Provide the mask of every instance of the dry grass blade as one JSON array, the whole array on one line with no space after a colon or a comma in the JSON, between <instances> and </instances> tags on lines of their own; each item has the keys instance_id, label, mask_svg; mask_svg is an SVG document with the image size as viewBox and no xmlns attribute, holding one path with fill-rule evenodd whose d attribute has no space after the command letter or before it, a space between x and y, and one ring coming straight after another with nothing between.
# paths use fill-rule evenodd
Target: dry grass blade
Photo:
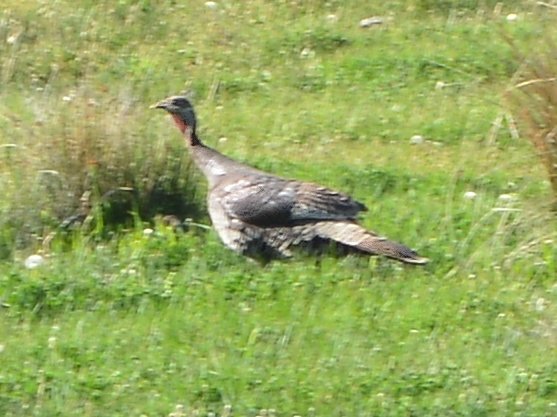
<instances>
[{"instance_id":1,"label":"dry grass blade","mask_svg":"<svg viewBox=\"0 0 557 417\"><path fill-rule=\"evenodd\" d=\"M553 39L548 37L542 41L544 46L539 48L534 56L525 56L517 46L511 41L513 47L523 63L515 78L519 81L510 90L507 95L508 101L523 131L523 136L527 138L535 148L548 174L550 183L553 190L555 203L557 203L557 47Z\"/></svg>"}]
</instances>

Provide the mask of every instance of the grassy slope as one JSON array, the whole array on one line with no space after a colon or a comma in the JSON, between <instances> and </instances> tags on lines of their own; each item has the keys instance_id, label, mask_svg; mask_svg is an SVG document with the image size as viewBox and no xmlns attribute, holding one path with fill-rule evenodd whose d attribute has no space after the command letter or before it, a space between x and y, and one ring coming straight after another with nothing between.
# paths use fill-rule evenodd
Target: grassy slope
<instances>
[{"instance_id":1,"label":"grassy slope","mask_svg":"<svg viewBox=\"0 0 557 417\"><path fill-rule=\"evenodd\" d=\"M180 141L167 119L146 109L149 103L187 87L194 91L203 137L230 155L284 175L313 180L350 192L371 207L362 222L384 234L408 243L433 260L425 269L405 268L380 260L325 258L319 263L307 258L261 267L223 250L215 235L202 229L176 236L160 224L148 239L139 228L99 245L92 238L76 236L69 246L55 243L45 268L25 271L20 260L34 248L5 250L9 258L0 264L0 300L10 306L0 310L0 413L4 415L180 415L180 403L188 416L195 410L221 412L230 403L237 415L257 415L261 409L275 409L278 415L552 415L557 407L556 350L555 223L542 203L550 191L529 148L511 136L508 126L492 127L504 110L500 98L517 66L499 31L504 29L528 48L547 27L544 17L517 3L520 19L514 23L472 7L456 14L434 2L399 2L390 8L365 2L249 2L222 5L214 12L203 5L162 2L70 2L44 3L8 1L0 26L0 40L21 32L17 42L1 44L3 86L1 92L0 142L25 146L25 153L0 160L0 179L6 198L0 204L2 222L15 212L25 225L57 215L35 180L39 169L59 169L65 197L79 166L64 170L64 157L44 145L74 140L82 145L108 138L98 153L121 167L116 151L129 140L135 145L124 153L140 165L166 156L161 150ZM371 13L390 17L386 25L368 30L357 28L357 22ZM420 133L429 141L417 147L409 144L410 136ZM126 177L111 174L115 187L128 185ZM461 195L471 189L479 194L475 201L465 201ZM518 197L512 204L497 200L505 192ZM522 211L494 212L492 208L507 205ZM5 226L0 242L14 242ZM86 109L90 99L99 104L91 114ZM110 124L116 110L124 122ZM421 5L440 6L425 13ZM338 22L326 20L334 12ZM440 80L449 86L435 89Z\"/></svg>"}]
</instances>

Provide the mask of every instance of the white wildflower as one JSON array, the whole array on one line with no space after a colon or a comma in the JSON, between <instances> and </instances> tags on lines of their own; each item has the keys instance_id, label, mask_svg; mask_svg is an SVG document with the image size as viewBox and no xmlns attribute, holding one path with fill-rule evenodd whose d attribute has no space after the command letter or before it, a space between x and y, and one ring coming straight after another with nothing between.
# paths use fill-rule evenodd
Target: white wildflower
<instances>
[{"instance_id":1,"label":"white wildflower","mask_svg":"<svg viewBox=\"0 0 557 417\"><path fill-rule=\"evenodd\" d=\"M501 194L500 196L499 194L498 200L502 202L511 202L515 200L515 196L511 194Z\"/></svg>"},{"instance_id":2,"label":"white wildflower","mask_svg":"<svg viewBox=\"0 0 557 417\"><path fill-rule=\"evenodd\" d=\"M379 25L383 23L383 19L379 17L371 17L363 19L359 22L359 26L362 28L367 28L375 25Z\"/></svg>"},{"instance_id":3,"label":"white wildflower","mask_svg":"<svg viewBox=\"0 0 557 417\"><path fill-rule=\"evenodd\" d=\"M31 255L25 259L24 264L24 266L28 269L34 269L44 264L45 260L42 255L37 254L33 254L35 255Z\"/></svg>"},{"instance_id":4,"label":"white wildflower","mask_svg":"<svg viewBox=\"0 0 557 417\"><path fill-rule=\"evenodd\" d=\"M419 135L413 135L410 139L410 144L414 145L418 145L424 143L425 140L423 136Z\"/></svg>"},{"instance_id":5,"label":"white wildflower","mask_svg":"<svg viewBox=\"0 0 557 417\"><path fill-rule=\"evenodd\" d=\"M52 336L48 338L48 348L53 349L55 348L57 339L55 336Z\"/></svg>"},{"instance_id":6,"label":"white wildflower","mask_svg":"<svg viewBox=\"0 0 557 417\"><path fill-rule=\"evenodd\" d=\"M473 200L477 197L477 193L473 191L468 191L464 193L463 198L469 200Z\"/></svg>"},{"instance_id":7,"label":"white wildflower","mask_svg":"<svg viewBox=\"0 0 557 417\"><path fill-rule=\"evenodd\" d=\"M541 297L537 299L534 306L535 311L540 312L544 311L547 305L547 303L545 299Z\"/></svg>"},{"instance_id":8,"label":"white wildflower","mask_svg":"<svg viewBox=\"0 0 557 417\"><path fill-rule=\"evenodd\" d=\"M435 90L441 90L447 86L447 84L445 82L441 81L437 81L435 85Z\"/></svg>"}]
</instances>

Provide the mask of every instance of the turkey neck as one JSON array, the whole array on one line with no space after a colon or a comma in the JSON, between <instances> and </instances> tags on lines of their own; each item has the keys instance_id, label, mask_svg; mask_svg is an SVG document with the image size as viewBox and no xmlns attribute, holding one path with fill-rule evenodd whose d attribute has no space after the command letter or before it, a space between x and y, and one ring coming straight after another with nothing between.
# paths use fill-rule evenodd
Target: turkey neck
<instances>
[{"instance_id":1,"label":"turkey neck","mask_svg":"<svg viewBox=\"0 0 557 417\"><path fill-rule=\"evenodd\" d=\"M234 171L242 168L243 166L237 162L223 155L214 149L203 144L194 131L187 129L185 132L187 146L193 160L196 165L206 178L209 184L209 189L212 189L216 186L228 175Z\"/></svg>"}]
</instances>

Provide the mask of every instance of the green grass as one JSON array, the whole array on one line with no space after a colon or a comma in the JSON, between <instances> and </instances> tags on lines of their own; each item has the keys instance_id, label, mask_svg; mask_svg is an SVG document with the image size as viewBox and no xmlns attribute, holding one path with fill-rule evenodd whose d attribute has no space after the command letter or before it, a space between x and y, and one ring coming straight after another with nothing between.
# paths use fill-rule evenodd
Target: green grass
<instances>
[{"instance_id":1,"label":"green grass","mask_svg":"<svg viewBox=\"0 0 557 417\"><path fill-rule=\"evenodd\" d=\"M506 2L500 12L492 1L324 2L219 2L215 11L200 2L140 1L33 2L8 0L0 17L0 343L0 414L7 416L166 416L227 415L248 416L549 416L557 413L557 262L555 214L550 209L551 189L537 158L502 99L520 65L505 35L526 52L536 52L543 33L555 33L554 13L528 2ZM197 109L202 139L228 155L277 174L317 182L348 192L370 207L361 220L368 227L411 246L432 260L425 268L408 268L384 259L307 257L261 266L224 249L214 232L195 225L209 223L204 204L205 184L191 168L179 136L166 116L148 109L157 99L189 89ZM83 192L91 193L93 222L79 230L63 232L56 226L78 209ZM167 214L193 218L193 226L175 233L154 216ZM361 30L358 21L373 14L385 17L384 25ZM47 263L29 271L22 261L32 253L44 254ZM122 199L103 197L125 187ZM409 144L413 134L427 139L420 145ZM469 190L478 194L472 201L463 197ZM507 22L509 12L518 14L517 21Z\"/></svg>"}]
</instances>

